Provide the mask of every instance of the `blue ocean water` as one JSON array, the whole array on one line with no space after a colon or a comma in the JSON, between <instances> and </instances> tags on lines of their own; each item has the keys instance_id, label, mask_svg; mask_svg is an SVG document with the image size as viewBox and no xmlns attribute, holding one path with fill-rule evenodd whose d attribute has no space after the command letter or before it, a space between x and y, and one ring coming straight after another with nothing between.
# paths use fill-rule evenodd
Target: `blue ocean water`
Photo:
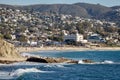
<instances>
[{"instance_id":1,"label":"blue ocean water","mask_svg":"<svg viewBox=\"0 0 120 80\"><path fill-rule=\"evenodd\" d=\"M48 64L38 63L22 62L6 65L1 64L0 67L0 80L120 80L120 51L37 51L39 52L23 53L25 55L37 55L51 57L63 57L67 58L81 61L81 60L85 59L89 59L95 61L95 63L93 64L86 64L82 63L78 64L67 64L63 63L55 64Z\"/></svg>"}]
</instances>

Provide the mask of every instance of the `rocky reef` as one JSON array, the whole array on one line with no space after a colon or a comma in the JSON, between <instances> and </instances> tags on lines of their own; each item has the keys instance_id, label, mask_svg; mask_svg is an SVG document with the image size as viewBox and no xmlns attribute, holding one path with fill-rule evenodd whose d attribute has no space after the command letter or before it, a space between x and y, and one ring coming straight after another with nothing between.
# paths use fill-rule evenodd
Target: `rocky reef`
<instances>
[{"instance_id":1,"label":"rocky reef","mask_svg":"<svg viewBox=\"0 0 120 80\"><path fill-rule=\"evenodd\" d=\"M36 57L30 57L25 61L33 62L46 63L76 63L77 65L78 61L73 60L64 58L57 58L43 57L44 58Z\"/></svg>"},{"instance_id":2,"label":"rocky reef","mask_svg":"<svg viewBox=\"0 0 120 80\"><path fill-rule=\"evenodd\" d=\"M86 59L82 60L83 63L94 63L94 61Z\"/></svg>"},{"instance_id":3,"label":"rocky reef","mask_svg":"<svg viewBox=\"0 0 120 80\"><path fill-rule=\"evenodd\" d=\"M84 59L80 61L82 62L75 60L63 58L56 58L44 57L40 57L36 56L38 57L31 57L27 58L27 60L25 61L32 62L45 63L68 63L81 64L87 64L96 63L93 61L88 59Z\"/></svg>"}]
</instances>

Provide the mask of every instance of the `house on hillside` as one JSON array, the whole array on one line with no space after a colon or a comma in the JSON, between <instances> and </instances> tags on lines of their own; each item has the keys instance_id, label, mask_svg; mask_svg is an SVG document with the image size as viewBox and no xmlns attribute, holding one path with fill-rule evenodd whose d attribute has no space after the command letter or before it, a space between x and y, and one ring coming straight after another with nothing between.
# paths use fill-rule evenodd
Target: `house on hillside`
<instances>
[{"instance_id":1,"label":"house on hillside","mask_svg":"<svg viewBox=\"0 0 120 80\"><path fill-rule=\"evenodd\" d=\"M105 41L99 34L93 34L89 36L88 37L88 41L94 43L106 42Z\"/></svg>"}]
</instances>

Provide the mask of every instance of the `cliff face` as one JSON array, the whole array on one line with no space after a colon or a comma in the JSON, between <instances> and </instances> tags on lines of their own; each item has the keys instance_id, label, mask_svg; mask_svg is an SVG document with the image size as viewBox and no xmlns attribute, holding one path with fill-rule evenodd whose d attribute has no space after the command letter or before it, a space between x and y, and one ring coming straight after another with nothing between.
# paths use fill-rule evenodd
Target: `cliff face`
<instances>
[{"instance_id":1,"label":"cliff face","mask_svg":"<svg viewBox=\"0 0 120 80\"><path fill-rule=\"evenodd\" d=\"M0 40L0 58L20 58L21 57L17 52L15 49L14 45L11 44L1 39Z\"/></svg>"}]
</instances>

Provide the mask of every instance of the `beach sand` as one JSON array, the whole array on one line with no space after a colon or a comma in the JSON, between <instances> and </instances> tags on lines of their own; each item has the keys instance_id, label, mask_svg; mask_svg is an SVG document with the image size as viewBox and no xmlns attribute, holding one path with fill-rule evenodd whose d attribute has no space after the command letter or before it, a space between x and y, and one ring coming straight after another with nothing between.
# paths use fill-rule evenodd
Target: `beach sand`
<instances>
[{"instance_id":1,"label":"beach sand","mask_svg":"<svg viewBox=\"0 0 120 80\"><path fill-rule=\"evenodd\" d=\"M113 51L116 50L120 50L120 47L93 47L89 48L83 47L18 47L16 48L18 52L22 53L23 52L29 52L42 51L48 51L52 50L63 51L85 51L98 50L98 51L101 50L106 51L104 50L108 51L107 50Z\"/></svg>"}]
</instances>

